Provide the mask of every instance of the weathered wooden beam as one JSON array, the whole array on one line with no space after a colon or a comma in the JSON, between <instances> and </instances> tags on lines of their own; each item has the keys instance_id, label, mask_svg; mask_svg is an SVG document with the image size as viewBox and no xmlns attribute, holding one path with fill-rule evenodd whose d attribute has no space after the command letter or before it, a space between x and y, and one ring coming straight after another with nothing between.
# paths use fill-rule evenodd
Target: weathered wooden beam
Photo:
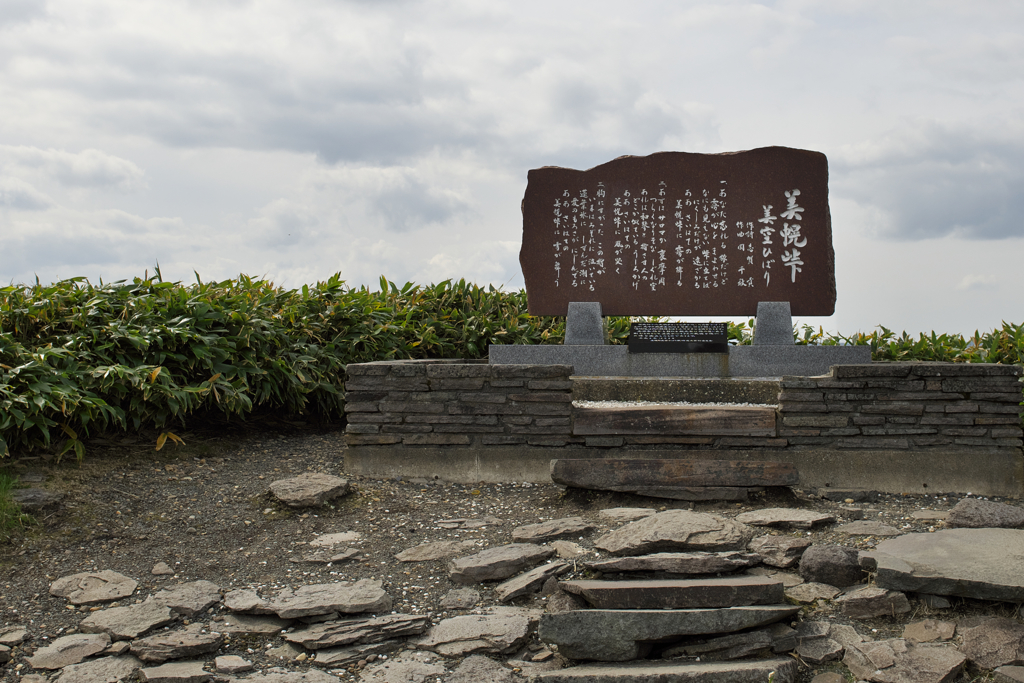
<instances>
[{"instance_id":1,"label":"weathered wooden beam","mask_svg":"<svg viewBox=\"0 0 1024 683\"><path fill-rule=\"evenodd\" d=\"M706 435L729 436L776 436L775 409L770 407L738 406L709 407L689 406L652 406L651 405L608 408L580 407L573 410L573 434L578 435Z\"/></svg>"},{"instance_id":2,"label":"weathered wooden beam","mask_svg":"<svg viewBox=\"0 0 1024 683\"><path fill-rule=\"evenodd\" d=\"M798 472L791 462L731 460L642 459L557 459L551 461L551 478L557 484L578 488L637 493L642 495L683 500L745 500L747 488L769 486L792 486L798 482Z\"/></svg>"}]
</instances>

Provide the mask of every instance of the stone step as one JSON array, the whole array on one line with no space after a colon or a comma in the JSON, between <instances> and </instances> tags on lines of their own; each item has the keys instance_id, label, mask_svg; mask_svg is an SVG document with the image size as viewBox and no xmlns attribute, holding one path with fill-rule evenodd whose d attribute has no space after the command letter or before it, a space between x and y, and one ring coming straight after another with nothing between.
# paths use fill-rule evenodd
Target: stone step
<instances>
[{"instance_id":1,"label":"stone step","mask_svg":"<svg viewBox=\"0 0 1024 683\"><path fill-rule=\"evenodd\" d=\"M724 634L774 623L797 613L801 608L787 605L734 607L723 609L657 610L620 610L592 609L543 614L540 621L538 636L543 642L557 645L560 653L571 660L627 661L647 656L654 642L668 642L688 635Z\"/></svg>"},{"instance_id":2,"label":"stone step","mask_svg":"<svg viewBox=\"0 0 1024 683\"><path fill-rule=\"evenodd\" d=\"M558 584L565 592L580 596L596 609L674 609L719 608L753 605L768 605L785 603L783 584L780 580L762 576L743 576L726 578L642 581L638 580L610 581L586 580L565 581Z\"/></svg>"},{"instance_id":3,"label":"stone step","mask_svg":"<svg viewBox=\"0 0 1024 683\"><path fill-rule=\"evenodd\" d=\"M773 658L761 660L744 660L725 662L712 662L680 663L672 661L642 661L619 664L590 664L537 674L530 679L539 683L576 683L584 681L588 683L767 683L770 679L774 683L793 683L796 679L798 668L796 660L787 658ZM774 678L768 678L774 672Z\"/></svg>"},{"instance_id":4,"label":"stone step","mask_svg":"<svg viewBox=\"0 0 1024 683\"><path fill-rule=\"evenodd\" d=\"M720 500L745 499L747 487L791 486L796 484L799 476L794 464L789 462L737 460L649 459L610 459L557 459L551 461L551 478L557 484L577 488L637 493L645 495L686 500L716 499ZM688 497L702 494L721 496L714 498ZM739 492L740 498L729 497L730 492Z\"/></svg>"},{"instance_id":5,"label":"stone step","mask_svg":"<svg viewBox=\"0 0 1024 683\"><path fill-rule=\"evenodd\" d=\"M623 407L575 407L573 413L573 434L578 436L601 435L648 435L751 436L776 437L776 411L774 407L740 406L714 406L642 405Z\"/></svg>"},{"instance_id":6,"label":"stone step","mask_svg":"<svg viewBox=\"0 0 1024 683\"><path fill-rule=\"evenodd\" d=\"M727 378L676 378L654 377L595 377L573 376L573 399L577 401L636 401L710 403L736 403L777 404L781 388L780 380L758 380Z\"/></svg>"}]
</instances>

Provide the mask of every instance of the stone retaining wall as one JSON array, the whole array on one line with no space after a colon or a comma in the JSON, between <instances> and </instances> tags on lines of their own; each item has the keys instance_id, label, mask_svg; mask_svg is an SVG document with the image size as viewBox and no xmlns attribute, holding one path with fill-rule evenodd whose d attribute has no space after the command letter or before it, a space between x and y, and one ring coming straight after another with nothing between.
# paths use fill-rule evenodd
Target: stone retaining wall
<instances>
[{"instance_id":1,"label":"stone retaining wall","mask_svg":"<svg viewBox=\"0 0 1024 683\"><path fill-rule=\"evenodd\" d=\"M1024 489L1024 458L1022 452L1020 367L988 364L917 363L878 363L834 366L830 376L782 378L774 435L741 437L711 432L578 436L572 432L572 366L562 365L490 365L482 362L449 360L384 362L348 365L346 386L347 466L356 474L441 478L456 481L548 481L548 463L552 458L615 457L782 460L797 463L803 485L860 488L894 492L969 491L984 495L1019 495Z\"/></svg>"}]
</instances>

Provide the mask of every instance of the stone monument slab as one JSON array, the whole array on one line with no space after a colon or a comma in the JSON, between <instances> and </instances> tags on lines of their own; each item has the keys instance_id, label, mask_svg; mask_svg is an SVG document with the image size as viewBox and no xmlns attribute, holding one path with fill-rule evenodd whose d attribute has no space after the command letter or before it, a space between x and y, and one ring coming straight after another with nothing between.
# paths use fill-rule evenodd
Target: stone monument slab
<instances>
[{"instance_id":1,"label":"stone monument slab","mask_svg":"<svg viewBox=\"0 0 1024 683\"><path fill-rule=\"evenodd\" d=\"M547 166L529 171L523 206L524 230L520 256L531 315L567 315L569 302L601 302L603 315L756 315L758 301L790 302L792 315L832 315L836 298L826 156L818 152L780 147L768 147L742 152L715 154L664 152L642 157L627 155L585 171Z\"/></svg>"}]
</instances>

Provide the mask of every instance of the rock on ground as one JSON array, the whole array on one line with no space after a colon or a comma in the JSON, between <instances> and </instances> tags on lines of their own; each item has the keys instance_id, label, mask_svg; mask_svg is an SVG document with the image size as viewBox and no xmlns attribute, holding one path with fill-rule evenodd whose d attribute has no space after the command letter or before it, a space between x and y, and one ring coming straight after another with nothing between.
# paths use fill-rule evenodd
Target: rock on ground
<instances>
[{"instance_id":1,"label":"rock on ground","mask_svg":"<svg viewBox=\"0 0 1024 683\"><path fill-rule=\"evenodd\" d=\"M500 602L505 602L521 596L536 592L543 586L548 579L561 575L570 570L571 566L567 563L558 561L547 564L541 565L499 584L495 589L495 594Z\"/></svg>"},{"instance_id":2,"label":"rock on ground","mask_svg":"<svg viewBox=\"0 0 1024 683\"><path fill-rule=\"evenodd\" d=\"M857 678L878 683L952 683L963 669L966 658L951 645L933 644L918 644L899 639L850 644L842 661Z\"/></svg>"},{"instance_id":3,"label":"rock on ground","mask_svg":"<svg viewBox=\"0 0 1024 683\"><path fill-rule=\"evenodd\" d=\"M348 480L338 477L320 473L311 473L280 480L271 483L270 492L281 502L291 507L307 507L318 506L343 495L348 492Z\"/></svg>"},{"instance_id":4,"label":"rock on ground","mask_svg":"<svg viewBox=\"0 0 1024 683\"><path fill-rule=\"evenodd\" d=\"M230 609L237 611L246 611L264 614L272 613L283 619L289 619L338 613L351 614L389 611L392 604L391 599L383 589L381 580L364 579L354 582L341 581L328 584L312 584L300 586L296 589L283 589L270 599L261 600L255 591L247 589L231 591L224 595L224 603Z\"/></svg>"},{"instance_id":5,"label":"rock on ground","mask_svg":"<svg viewBox=\"0 0 1024 683\"><path fill-rule=\"evenodd\" d=\"M131 674L142 666L141 662L132 655L113 657L103 657L65 667L55 683L108 683L112 680L119 681L128 678Z\"/></svg>"},{"instance_id":6,"label":"rock on ground","mask_svg":"<svg viewBox=\"0 0 1024 683\"><path fill-rule=\"evenodd\" d=\"M222 597L220 587L209 581L201 580L168 587L158 593L154 596L156 601L169 607L176 613L186 616L191 616L204 612L210 607L220 601Z\"/></svg>"},{"instance_id":7,"label":"rock on ground","mask_svg":"<svg viewBox=\"0 0 1024 683\"><path fill-rule=\"evenodd\" d=\"M141 660L148 663L193 657L217 650L224 641L224 634L207 631L201 624L192 624L182 629L178 629L135 640L131 645L132 654Z\"/></svg>"},{"instance_id":8,"label":"rock on ground","mask_svg":"<svg viewBox=\"0 0 1024 683\"><path fill-rule=\"evenodd\" d=\"M481 655L473 655L468 657L454 669L444 683L514 683L518 680L522 680L509 669L497 662Z\"/></svg>"},{"instance_id":9,"label":"rock on ground","mask_svg":"<svg viewBox=\"0 0 1024 683\"><path fill-rule=\"evenodd\" d=\"M432 651L447 657L455 657L478 653L499 654L511 654L526 643L530 630L530 621L527 616L490 614L488 615L466 615L445 619L429 630L425 636L411 641L418 648Z\"/></svg>"},{"instance_id":10,"label":"rock on ground","mask_svg":"<svg viewBox=\"0 0 1024 683\"><path fill-rule=\"evenodd\" d=\"M213 679L215 675L203 669L204 663L200 661L190 661L186 662L174 662L160 665L156 667L144 668L139 671L141 681L151 683L204 683Z\"/></svg>"},{"instance_id":11,"label":"rock on ground","mask_svg":"<svg viewBox=\"0 0 1024 683\"><path fill-rule=\"evenodd\" d=\"M882 616L896 616L910 611L911 607L905 595L901 592L885 590L876 586L865 586L843 595L836 599L836 603L840 606L843 614L853 619L867 619Z\"/></svg>"},{"instance_id":12,"label":"rock on ground","mask_svg":"<svg viewBox=\"0 0 1024 683\"><path fill-rule=\"evenodd\" d=\"M742 513L736 516L736 521L754 526L786 527L808 529L816 525L822 525L836 521L835 515L796 508L768 508L760 510Z\"/></svg>"},{"instance_id":13,"label":"rock on ground","mask_svg":"<svg viewBox=\"0 0 1024 683\"><path fill-rule=\"evenodd\" d=\"M1017 621L1002 617L964 619L957 624L957 631L962 637L963 641L959 649L969 659L980 668L991 669L1006 665L1024 665L1024 625Z\"/></svg>"},{"instance_id":14,"label":"rock on ground","mask_svg":"<svg viewBox=\"0 0 1024 683\"><path fill-rule=\"evenodd\" d=\"M677 553L666 552L585 562L588 568L605 573L642 571L647 572L662 572L680 574L713 574L730 572L757 564L761 557L755 553L748 553L736 551L714 553L705 552Z\"/></svg>"},{"instance_id":15,"label":"rock on ground","mask_svg":"<svg viewBox=\"0 0 1024 683\"><path fill-rule=\"evenodd\" d=\"M796 565L805 551L811 544L810 539L785 536L766 535L755 538L748 544L748 549L759 556L761 562L767 565L783 568L788 568Z\"/></svg>"},{"instance_id":16,"label":"rock on ground","mask_svg":"<svg viewBox=\"0 0 1024 683\"><path fill-rule=\"evenodd\" d=\"M1002 503L971 498L965 498L958 502L949 512L946 519L947 526L957 528L1024 528L1024 509L1014 506Z\"/></svg>"},{"instance_id":17,"label":"rock on ground","mask_svg":"<svg viewBox=\"0 0 1024 683\"><path fill-rule=\"evenodd\" d=\"M59 597L66 597L72 604L85 605L111 601L130 596L135 590L138 584L133 580L117 572L109 570L104 570L97 572L84 572L60 578L53 582L49 589L50 594Z\"/></svg>"},{"instance_id":18,"label":"rock on ground","mask_svg":"<svg viewBox=\"0 0 1024 683\"><path fill-rule=\"evenodd\" d=\"M581 517L571 517L567 518L561 518L515 528L512 533L513 542L532 543L542 543L553 540L573 537L588 534L595 529L594 525L587 522Z\"/></svg>"},{"instance_id":19,"label":"rock on ground","mask_svg":"<svg viewBox=\"0 0 1024 683\"><path fill-rule=\"evenodd\" d=\"M79 628L83 633L107 633L114 639L134 639L152 629L170 623L175 618L171 609L150 597L144 602L123 607L109 608L93 613L80 623Z\"/></svg>"},{"instance_id":20,"label":"rock on ground","mask_svg":"<svg viewBox=\"0 0 1024 683\"><path fill-rule=\"evenodd\" d=\"M452 580L456 583L465 585L490 580L506 579L554 555L553 549L533 544L516 543L490 548L473 555L458 558L449 563L449 573Z\"/></svg>"},{"instance_id":21,"label":"rock on ground","mask_svg":"<svg viewBox=\"0 0 1024 683\"><path fill-rule=\"evenodd\" d=\"M806 581L821 583L842 588L859 583L865 576L859 562L859 551L855 548L841 546L821 545L813 545L803 553L799 565L799 573Z\"/></svg>"},{"instance_id":22,"label":"rock on ground","mask_svg":"<svg viewBox=\"0 0 1024 683\"><path fill-rule=\"evenodd\" d=\"M639 555L663 551L719 551L744 549L755 533L749 526L720 516L683 510L668 510L628 524L597 539L595 546L614 555Z\"/></svg>"},{"instance_id":23,"label":"rock on ground","mask_svg":"<svg viewBox=\"0 0 1024 683\"><path fill-rule=\"evenodd\" d=\"M924 642L947 641L952 640L955 633L955 625L951 622L932 619L926 619L906 625L902 634L904 639L916 642Z\"/></svg>"},{"instance_id":24,"label":"rock on ground","mask_svg":"<svg viewBox=\"0 0 1024 683\"><path fill-rule=\"evenodd\" d=\"M61 637L54 640L48 645L39 649L27 660L34 669L60 669L67 666L78 663L90 656L101 652L109 646L111 641L109 635L104 634L75 634Z\"/></svg>"}]
</instances>

